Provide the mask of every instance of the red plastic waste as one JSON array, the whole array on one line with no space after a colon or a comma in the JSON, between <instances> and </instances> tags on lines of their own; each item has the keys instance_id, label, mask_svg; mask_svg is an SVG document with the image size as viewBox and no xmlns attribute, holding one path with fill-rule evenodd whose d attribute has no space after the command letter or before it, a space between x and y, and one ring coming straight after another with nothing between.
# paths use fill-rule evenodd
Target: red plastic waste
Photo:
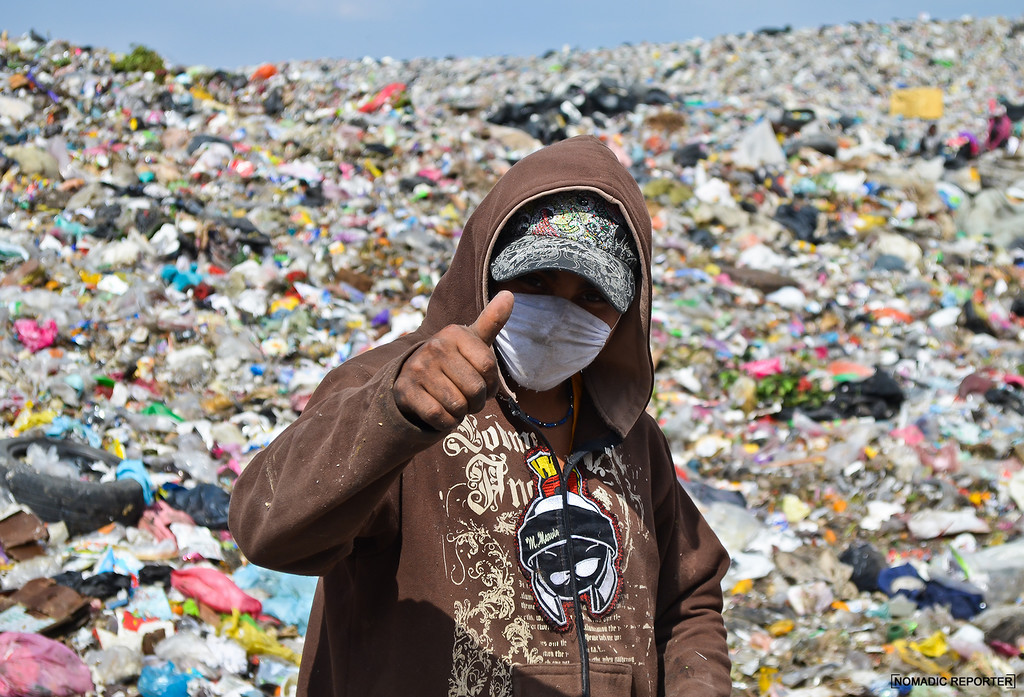
<instances>
[{"instance_id":1,"label":"red plastic waste","mask_svg":"<svg viewBox=\"0 0 1024 697\"><path fill-rule=\"evenodd\" d=\"M227 576L218 570L206 567L189 567L171 572L171 585L185 595L200 601L219 613L230 613L234 610L258 616L262 609L261 602L245 593Z\"/></svg>"},{"instance_id":2,"label":"red plastic waste","mask_svg":"<svg viewBox=\"0 0 1024 697\"><path fill-rule=\"evenodd\" d=\"M277 68L271 64L263 64L257 68L250 76L250 81L253 82L258 80L261 81L269 79L278 73Z\"/></svg>"},{"instance_id":3,"label":"red plastic waste","mask_svg":"<svg viewBox=\"0 0 1024 697\"><path fill-rule=\"evenodd\" d=\"M363 113L371 113L377 110L391 99L392 97L405 91L406 87L406 83L390 83L383 88L368 102L359 107L359 111Z\"/></svg>"}]
</instances>

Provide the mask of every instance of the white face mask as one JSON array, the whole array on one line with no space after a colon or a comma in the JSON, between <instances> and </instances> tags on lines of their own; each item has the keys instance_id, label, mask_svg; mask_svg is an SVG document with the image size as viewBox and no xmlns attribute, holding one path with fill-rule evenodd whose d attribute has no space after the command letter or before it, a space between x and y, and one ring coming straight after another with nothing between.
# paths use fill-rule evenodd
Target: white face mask
<instances>
[{"instance_id":1,"label":"white face mask","mask_svg":"<svg viewBox=\"0 0 1024 697\"><path fill-rule=\"evenodd\" d=\"M611 329L608 324L568 300L556 296L529 294L515 294L515 302L509 319L495 339L495 345L512 379L519 385L530 390L543 391L553 388L591 363L601 351L608 339Z\"/></svg>"}]
</instances>

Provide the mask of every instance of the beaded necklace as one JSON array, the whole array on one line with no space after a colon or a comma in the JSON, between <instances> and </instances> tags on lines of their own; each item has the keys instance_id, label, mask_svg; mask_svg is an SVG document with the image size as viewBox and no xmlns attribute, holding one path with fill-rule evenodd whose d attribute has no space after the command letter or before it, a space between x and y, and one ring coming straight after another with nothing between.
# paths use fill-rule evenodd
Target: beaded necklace
<instances>
[{"instance_id":1,"label":"beaded necklace","mask_svg":"<svg viewBox=\"0 0 1024 697\"><path fill-rule=\"evenodd\" d=\"M557 421L551 422L546 422L535 418L525 413L520 406L520 411L525 418L531 423L542 428L553 428L565 424L572 416L574 412L574 391L570 383L569 394L569 406L565 415Z\"/></svg>"}]
</instances>

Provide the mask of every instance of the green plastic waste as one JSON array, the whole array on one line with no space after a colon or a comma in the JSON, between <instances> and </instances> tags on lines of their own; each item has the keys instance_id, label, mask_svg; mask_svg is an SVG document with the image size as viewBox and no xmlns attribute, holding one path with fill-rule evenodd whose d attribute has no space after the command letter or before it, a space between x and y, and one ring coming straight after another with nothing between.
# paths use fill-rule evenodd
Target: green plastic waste
<instances>
[{"instance_id":1,"label":"green plastic waste","mask_svg":"<svg viewBox=\"0 0 1024 697\"><path fill-rule=\"evenodd\" d=\"M148 415L157 415L169 417L179 422L185 421L182 417L178 415L161 402L153 402L142 410L142 413Z\"/></svg>"}]
</instances>

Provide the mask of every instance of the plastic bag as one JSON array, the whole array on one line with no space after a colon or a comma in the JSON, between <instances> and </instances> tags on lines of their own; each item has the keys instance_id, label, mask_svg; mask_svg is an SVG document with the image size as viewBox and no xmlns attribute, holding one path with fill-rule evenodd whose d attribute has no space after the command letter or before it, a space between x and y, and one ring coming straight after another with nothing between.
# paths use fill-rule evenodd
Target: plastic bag
<instances>
[{"instance_id":1,"label":"plastic bag","mask_svg":"<svg viewBox=\"0 0 1024 697\"><path fill-rule=\"evenodd\" d=\"M212 482L217 480L217 467L201 437L193 432L181 436L178 440L178 451L172 456L176 467L190 474L194 479L204 482Z\"/></svg>"},{"instance_id":2,"label":"plastic bag","mask_svg":"<svg viewBox=\"0 0 1024 697\"><path fill-rule=\"evenodd\" d=\"M117 683L138 676L142 669L142 655L125 646L113 646L108 649L89 650L84 656L84 661L91 669L100 683L105 685Z\"/></svg>"},{"instance_id":3,"label":"plastic bag","mask_svg":"<svg viewBox=\"0 0 1024 697\"><path fill-rule=\"evenodd\" d=\"M41 474L45 474L56 477L69 478L77 478L81 476L80 470L73 462L61 461L55 446L45 448L38 444L33 443L28 446L25 458L28 465Z\"/></svg>"},{"instance_id":4,"label":"plastic bag","mask_svg":"<svg viewBox=\"0 0 1024 697\"><path fill-rule=\"evenodd\" d=\"M139 693L144 697L188 697L188 683L193 679L193 675L178 672L173 663L168 662L157 666L147 666L142 669L137 685Z\"/></svg>"},{"instance_id":5,"label":"plastic bag","mask_svg":"<svg viewBox=\"0 0 1024 697\"><path fill-rule=\"evenodd\" d=\"M92 691L94 687L89 669L74 652L63 644L36 634L7 632L0 635L0 687L0 697L57 697L79 695Z\"/></svg>"},{"instance_id":6,"label":"plastic bag","mask_svg":"<svg viewBox=\"0 0 1024 697\"><path fill-rule=\"evenodd\" d=\"M56 322L51 319L41 323L35 320L27 319L20 319L14 321L14 328L18 339L32 352L36 352L53 344L58 334L58 328Z\"/></svg>"},{"instance_id":7,"label":"plastic bag","mask_svg":"<svg viewBox=\"0 0 1024 697\"><path fill-rule=\"evenodd\" d=\"M278 619L286 624L294 625L301 635L305 635L318 579L314 577L289 574L263 568L253 564L248 564L238 569L232 576L235 583L243 590L258 588L272 596L262 601L262 611Z\"/></svg>"},{"instance_id":8,"label":"plastic bag","mask_svg":"<svg viewBox=\"0 0 1024 697\"><path fill-rule=\"evenodd\" d=\"M300 654L280 643L257 627L252 623L251 618L245 618L235 610L230 618L226 618L219 630L242 645L250 655L268 655L280 657L298 665L300 661Z\"/></svg>"},{"instance_id":9,"label":"plastic bag","mask_svg":"<svg viewBox=\"0 0 1024 697\"><path fill-rule=\"evenodd\" d=\"M218 612L227 613L237 610L244 613L257 614L261 612L262 606L259 601L246 594L235 585L233 581L220 571L207 567L190 567L184 569L174 570L171 575L172 586L186 596L199 600Z\"/></svg>"},{"instance_id":10,"label":"plastic bag","mask_svg":"<svg viewBox=\"0 0 1024 697\"><path fill-rule=\"evenodd\" d=\"M247 666L246 652L243 647L229 639L213 636L205 638L197 633L189 631L183 631L165 639L155 646L155 655L183 670L196 671L210 678L216 677L219 669L234 673L243 673Z\"/></svg>"},{"instance_id":11,"label":"plastic bag","mask_svg":"<svg viewBox=\"0 0 1024 697\"><path fill-rule=\"evenodd\" d=\"M217 485L201 483L191 489L175 485L168 485L164 487L165 492L164 497L169 505L188 514L198 525L214 529L227 529L228 512L230 499L230 495Z\"/></svg>"}]
</instances>

